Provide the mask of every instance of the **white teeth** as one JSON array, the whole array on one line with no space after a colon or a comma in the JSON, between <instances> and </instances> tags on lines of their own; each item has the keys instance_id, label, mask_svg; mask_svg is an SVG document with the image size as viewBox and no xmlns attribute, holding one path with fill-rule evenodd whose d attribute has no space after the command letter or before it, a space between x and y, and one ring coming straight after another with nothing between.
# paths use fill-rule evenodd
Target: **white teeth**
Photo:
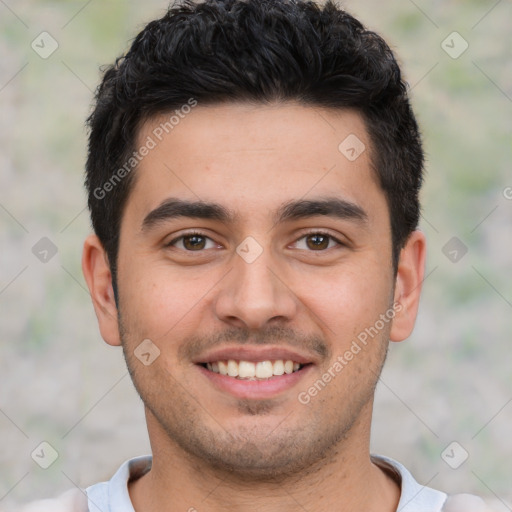
<instances>
[{"instance_id":1,"label":"white teeth","mask_svg":"<svg viewBox=\"0 0 512 512\"><path fill-rule=\"evenodd\" d=\"M217 364L218 364L219 372L222 375L228 375L227 365L226 362L222 361L218 361Z\"/></svg>"},{"instance_id":2,"label":"white teeth","mask_svg":"<svg viewBox=\"0 0 512 512\"><path fill-rule=\"evenodd\" d=\"M231 377L237 377L239 373L239 366L237 362L233 360L228 360L227 367L227 374Z\"/></svg>"},{"instance_id":3,"label":"white teeth","mask_svg":"<svg viewBox=\"0 0 512 512\"><path fill-rule=\"evenodd\" d=\"M273 369L273 374L278 376L284 374L284 364L283 360L277 360L274 362Z\"/></svg>"},{"instance_id":4,"label":"white teeth","mask_svg":"<svg viewBox=\"0 0 512 512\"><path fill-rule=\"evenodd\" d=\"M231 377L243 379L267 379L273 376L280 376L284 374L290 374L301 369L301 364L292 360L277 360L273 361L267 360L258 362L254 362L242 360L230 360L226 361L207 362L206 366L208 370L223 375L227 375Z\"/></svg>"},{"instance_id":5,"label":"white teeth","mask_svg":"<svg viewBox=\"0 0 512 512\"><path fill-rule=\"evenodd\" d=\"M261 361L263 362L258 362L256 366L256 377L259 378L269 378L273 376L273 366L271 361Z\"/></svg>"},{"instance_id":6,"label":"white teeth","mask_svg":"<svg viewBox=\"0 0 512 512\"><path fill-rule=\"evenodd\" d=\"M239 365L239 371L238 376L241 378L250 378L255 377L257 373L256 366L253 362L244 361L240 361L238 367Z\"/></svg>"}]
</instances>

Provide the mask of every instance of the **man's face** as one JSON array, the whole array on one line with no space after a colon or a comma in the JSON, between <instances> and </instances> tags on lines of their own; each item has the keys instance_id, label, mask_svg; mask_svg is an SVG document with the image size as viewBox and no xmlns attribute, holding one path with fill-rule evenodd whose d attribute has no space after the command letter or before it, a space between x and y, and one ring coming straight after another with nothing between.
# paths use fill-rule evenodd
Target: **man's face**
<instances>
[{"instance_id":1,"label":"man's face","mask_svg":"<svg viewBox=\"0 0 512 512\"><path fill-rule=\"evenodd\" d=\"M356 431L367 433L374 388L385 357L391 321L377 321L392 309L394 280L391 258L391 236L387 202L370 167L370 144L362 119L356 113L321 110L290 104L263 106L231 104L208 107L197 106L160 141L154 130L170 116L152 119L140 131L137 149L152 139L157 144L139 165L122 220L118 263L119 317L123 348L134 382L145 403L152 443L169 444L216 467L254 476L276 475L298 471L327 456L338 441ZM221 210L196 209L193 216L175 216L183 202L217 204ZM367 148L355 159L362 146L354 147L355 135ZM357 336L373 327L364 345ZM235 377L236 372L264 377Z\"/></svg>"}]
</instances>

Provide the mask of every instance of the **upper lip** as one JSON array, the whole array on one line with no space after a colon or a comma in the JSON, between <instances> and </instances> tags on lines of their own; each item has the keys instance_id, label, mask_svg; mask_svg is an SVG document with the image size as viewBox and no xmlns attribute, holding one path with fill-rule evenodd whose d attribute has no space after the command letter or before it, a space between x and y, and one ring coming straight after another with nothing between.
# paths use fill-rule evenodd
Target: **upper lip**
<instances>
[{"instance_id":1,"label":"upper lip","mask_svg":"<svg viewBox=\"0 0 512 512\"><path fill-rule=\"evenodd\" d=\"M213 350L202 354L193 360L194 363L199 364L230 360L242 360L252 362L257 362L269 360L273 361L278 360L291 360L303 364L314 363L315 358L307 354L281 346L268 346L264 347L258 346L245 346L226 347Z\"/></svg>"}]
</instances>

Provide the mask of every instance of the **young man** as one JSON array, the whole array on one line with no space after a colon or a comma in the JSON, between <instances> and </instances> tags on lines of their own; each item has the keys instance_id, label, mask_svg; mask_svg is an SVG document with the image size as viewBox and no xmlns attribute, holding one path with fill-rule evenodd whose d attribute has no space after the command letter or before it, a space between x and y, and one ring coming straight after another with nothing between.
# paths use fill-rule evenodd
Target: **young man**
<instances>
[{"instance_id":1,"label":"young man","mask_svg":"<svg viewBox=\"0 0 512 512\"><path fill-rule=\"evenodd\" d=\"M122 347L134 384L144 403L153 455L125 462L110 481L88 487L86 509L105 512L244 511L436 512L485 510L482 500L464 494L448 500L445 493L420 486L401 463L368 453L374 392L390 343L409 337L416 317L424 269L425 237L417 228L423 159L420 136L397 63L385 41L335 5L285 0L209 0L172 7L162 19L151 22L137 37L127 54L105 72L91 117L87 181L94 232L84 244L83 267L104 341Z\"/></svg>"}]
</instances>

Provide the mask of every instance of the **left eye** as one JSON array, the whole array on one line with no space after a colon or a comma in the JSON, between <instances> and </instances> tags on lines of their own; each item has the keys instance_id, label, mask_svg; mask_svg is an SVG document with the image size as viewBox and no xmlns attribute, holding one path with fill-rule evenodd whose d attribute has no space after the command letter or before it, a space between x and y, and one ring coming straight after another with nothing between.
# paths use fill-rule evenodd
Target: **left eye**
<instances>
[{"instance_id":1,"label":"left eye","mask_svg":"<svg viewBox=\"0 0 512 512\"><path fill-rule=\"evenodd\" d=\"M339 241L330 235L325 233L311 233L302 237L295 243L297 248L301 249L306 250L310 249L316 251L320 251L331 248L337 245L343 245Z\"/></svg>"},{"instance_id":2,"label":"left eye","mask_svg":"<svg viewBox=\"0 0 512 512\"><path fill-rule=\"evenodd\" d=\"M334 247L344 245L330 234L319 232L313 232L305 235L301 237L294 243L294 247L302 250L323 251ZM168 245L183 250L190 252L198 252L203 250L216 248L217 244L210 238L200 233L189 233L173 239Z\"/></svg>"},{"instance_id":3,"label":"left eye","mask_svg":"<svg viewBox=\"0 0 512 512\"><path fill-rule=\"evenodd\" d=\"M189 234L178 237L171 242L170 241L169 246L174 246L180 249L183 249L189 251L197 251L214 248L216 246L214 242L210 238L200 234Z\"/></svg>"}]
</instances>

